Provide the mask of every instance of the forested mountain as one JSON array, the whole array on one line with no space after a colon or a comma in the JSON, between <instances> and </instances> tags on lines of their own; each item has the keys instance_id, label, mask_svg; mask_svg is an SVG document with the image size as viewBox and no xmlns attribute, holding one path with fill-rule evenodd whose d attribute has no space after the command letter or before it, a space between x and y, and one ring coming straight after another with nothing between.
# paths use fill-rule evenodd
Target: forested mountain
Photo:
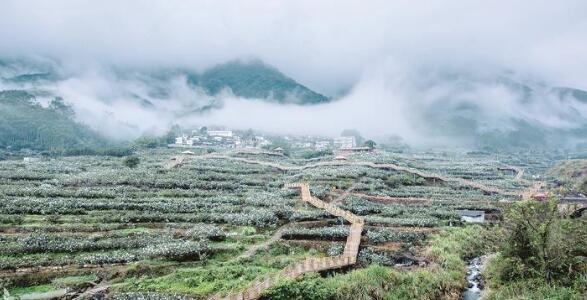
<instances>
[{"instance_id":1,"label":"forested mountain","mask_svg":"<svg viewBox=\"0 0 587 300\"><path fill-rule=\"evenodd\" d=\"M41 106L36 100L34 96L24 91L0 91L0 148L6 148L16 150L23 149L61 151L73 148L93 147L104 144L104 139L88 128L73 119L74 114L70 107L64 104L61 98L54 98L47 107Z\"/></svg>"},{"instance_id":2,"label":"forested mountain","mask_svg":"<svg viewBox=\"0 0 587 300\"><path fill-rule=\"evenodd\" d=\"M311 90L285 75L275 68L268 65L258 60L246 62L237 60L216 66L203 72L200 76L192 75L189 82L194 85L203 87L208 93L215 95L223 90L228 88L237 96L245 98L258 99L266 99L281 103L310 104L314 104L327 102L328 98Z\"/></svg>"},{"instance_id":3,"label":"forested mountain","mask_svg":"<svg viewBox=\"0 0 587 300\"><path fill-rule=\"evenodd\" d=\"M158 68L140 69L128 67L106 67L102 75L112 80L135 86L140 86L146 90L145 95L135 90L129 90L128 86L116 85L112 88L122 89L115 92L134 98L144 105L151 107L152 103L148 98L161 101L174 96L178 81L183 81L194 92L203 91L205 95L214 98L223 92L246 99L252 99L270 102L300 104L298 105L315 104L327 102L329 98L308 88L282 73L277 69L257 59L251 60L235 60L214 66L201 72L183 68ZM34 60L20 59L16 60L0 60L0 81L15 88L37 86L44 86L70 79L77 79L78 75L60 71L61 67L59 62L47 61L38 62ZM194 103L202 100L194 98Z\"/></svg>"},{"instance_id":4,"label":"forested mountain","mask_svg":"<svg viewBox=\"0 0 587 300\"><path fill-rule=\"evenodd\" d=\"M54 122L71 122L75 119L82 119L93 129L120 140L134 138L145 133L161 133L182 119L195 120L222 110L227 103L237 98L245 101L239 104L246 106L248 101L262 101L274 104L272 110L281 104L304 105L311 114L315 105L331 105L333 114L328 116L313 114L319 118L335 116L355 121L353 109L348 108L392 103L371 116L385 123L388 118L406 115L406 128L415 128L412 135L435 142L439 140L451 145L501 150L535 147L585 147L587 143L587 92L576 88L555 86L508 71L484 74L442 70L412 77L399 87L386 87L381 96L377 90L358 96L352 86L348 88L352 103L341 97L347 106L343 110L336 106L337 99L329 98L308 88L269 65L259 60L234 60L199 71L182 67L151 67L107 66L69 71L60 62L48 60L17 59L13 60L0 60L0 90L20 90L28 97L34 97L36 106L19 104L18 112L11 107L12 113L1 120L4 124L14 124L26 119L34 124L54 111L47 107L48 102L60 97L78 113L76 118L58 118ZM11 133L16 147L55 147L47 142L40 143L28 135L21 146L18 138L30 130L19 134ZM87 140L78 137L90 137L85 126L81 126L68 143L63 136L59 145L91 142L94 138ZM45 114L39 118L24 113L25 109ZM391 128L389 133L401 136L405 132L393 132ZM369 122L363 118L357 122ZM22 118L18 120L19 111Z\"/></svg>"}]
</instances>

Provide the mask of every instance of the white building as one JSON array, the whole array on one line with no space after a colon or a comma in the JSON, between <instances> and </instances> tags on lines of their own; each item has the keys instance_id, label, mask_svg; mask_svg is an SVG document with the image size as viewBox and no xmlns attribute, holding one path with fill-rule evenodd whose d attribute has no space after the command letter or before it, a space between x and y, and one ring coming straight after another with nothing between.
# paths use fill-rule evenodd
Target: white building
<instances>
[{"instance_id":1,"label":"white building","mask_svg":"<svg viewBox=\"0 0 587 300\"><path fill-rule=\"evenodd\" d=\"M32 163L40 161L40 158L36 157L24 157L23 160L23 162L28 163Z\"/></svg>"},{"instance_id":2,"label":"white building","mask_svg":"<svg viewBox=\"0 0 587 300\"><path fill-rule=\"evenodd\" d=\"M315 150L316 150L320 151L325 150L329 148L331 143L329 142L331 141L316 141L314 146Z\"/></svg>"},{"instance_id":3,"label":"white building","mask_svg":"<svg viewBox=\"0 0 587 300\"><path fill-rule=\"evenodd\" d=\"M176 137L175 142L176 145L184 145L193 144L193 143L190 138L189 139L186 135L182 135L184 136Z\"/></svg>"},{"instance_id":4,"label":"white building","mask_svg":"<svg viewBox=\"0 0 587 300\"><path fill-rule=\"evenodd\" d=\"M344 137L339 137L334 139L334 144L335 148L342 149L347 149L356 147L356 141L354 136L342 136Z\"/></svg>"},{"instance_id":5,"label":"white building","mask_svg":"<svg viewBox=\"0 0 587 300\"><path fill-rule=\"evenodd\" d=\"M233 132L230 130L210 130L208 131L207 132L208 136L215 137L223 137L228 138L233 137Z\"/></svg>"},{"instance_id":6,"label":"white building","mask_svg":"<svg viewBox=\"0 0 587 300\"><path fill-rule=\"evenodd\" d=\"M191 146L194 144L194 140L192 138L188 138L188 137L184 135L185 136L177 137L175 139L175 144L178 145L184 145Z\"/></svg>"}]
</instances>

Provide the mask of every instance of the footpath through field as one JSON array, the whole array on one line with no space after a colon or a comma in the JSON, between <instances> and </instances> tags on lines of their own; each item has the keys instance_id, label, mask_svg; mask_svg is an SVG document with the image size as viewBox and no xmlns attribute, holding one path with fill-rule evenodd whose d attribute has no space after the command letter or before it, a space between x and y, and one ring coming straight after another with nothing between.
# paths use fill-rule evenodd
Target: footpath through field
<instances>
[{"instance_id":1,"label":"footpath through field","mask_svg":"<svg viewBox=\"0 0 587 300\"><path fill-rule=\"evenodd\" d=\"M334 205L323 201L311 195L308 183L294 183L285 185L286 188L301 188L301 199L305 202L307 202L318 208L323 209L333 215L344 218L351 224L344 250L342 255L332 257L316 258L309 258L304 261L293 265L283 270L276 276L264 278L253 283L251 287L237 293L232 294L225 297L215 296L210 299L245 300L256 299L260 297L262 292L274 285L280 278L285 278L294 279L305 273L315 272L339 268L355 264L357 257L364 223L364 219L355 215L348 211L341 209Z\"/></svg>"},{"instance_id":2,"label":"footpath through field","mask_svg":"<svg viewBox=\"0 0 587 300\"><path fill-rule=\"evenodd\" d=\"M489 186L476 182L462 178L445 176L438 174L428 172L409 167L397 165L392 163L387 163L379 164L368 161L340 161L336 160L332 161L325 161L308 164L301 166L284 165L279 163L250 159L219 154L211 154L204 157L209 158L214 158L232 160L252 164L256 164L270 167L284 171L298 171L325 166L362 166L380 169L389 169L412 174L431 180L437 180L445 182L452 182L460 185L467 186L480 190L488 194L497 194L514 196L519 194L505 191L499 188Z\"/></svg>"}]
</instances>

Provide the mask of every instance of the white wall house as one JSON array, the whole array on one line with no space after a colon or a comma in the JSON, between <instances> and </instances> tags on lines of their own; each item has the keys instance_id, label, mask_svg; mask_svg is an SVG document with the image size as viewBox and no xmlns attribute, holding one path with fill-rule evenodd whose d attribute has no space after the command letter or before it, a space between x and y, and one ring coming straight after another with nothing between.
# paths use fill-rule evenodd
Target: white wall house
<instances>
[{"instance_id":1,"label":"white wall house","mask_svg":"<svg viewBox=\"0 0 587 300\"><path fill-rule=\"evenodd\" d=\"M339 137L334 139L334 144L335 148L342 149L347 149L356 147L356 142L355 137L351 136L342 136L344 137Z\"/></svg>"},{"instance_id":2,"label":"white wall house","mask_svg":"<svg viewBox=\"0 0 587 300\"><path fill-rule=\"evenodd\" d=\"M207 132L208 136L215 137L231 137L233 136L233 132L229 130L208 130Z\"/></svg>"},{"instance_id":3,"label":"white wall house","mask_svg":"<svg viewBox=\"0 0 587 300\"><path fill-rule=\"evenodd\" d=\"M329 142L331 141L317 141L314 146L315 150L322 151L320 150L325 150L329 148L331 143Z\"/></svg>"},{"instance_id":4,"label":"white wall house","mask_svg":"<svg viewBox=\"0 0 587 300\"><path fill-rule=\"evenodd\" d=\"M184 135L185 136L177 137L175 139L175 144L178 145L185 145L192 146L194 143L194 139L188 137Z\"/></svg>"}]
</instances>

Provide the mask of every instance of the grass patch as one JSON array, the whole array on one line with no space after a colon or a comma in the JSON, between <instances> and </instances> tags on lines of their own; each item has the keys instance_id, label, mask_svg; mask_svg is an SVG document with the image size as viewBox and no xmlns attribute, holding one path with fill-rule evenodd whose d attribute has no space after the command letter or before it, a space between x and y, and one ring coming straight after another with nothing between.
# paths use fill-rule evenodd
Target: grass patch
<instances>
[{"instance_id":1,"label":"grass patch","mask_svg":"<svg viewBox=\"0 0 587 300\"><path fill-rule=\"evenodd\" d=\"M587 294L587 276L584 276L575 280L573 286L568 287L553 285L546 285L542 280L528 280L516 281L502 286L497 290L492 291L487 298L487 300L523 299L531 299L540 300L544 299L555 300L584 300Z\"/></svg>"},{"instance_id":2,"label":"grass patch","mask_svg":"<svg viewBox=\"0 0 587 300\"><path fill-rule=\"evenodd\" d=\"M161 276L142 276L138 278L129 278L116 288L120 291L154 292L172 294L182 294L197 297L204 297L219 293L228 293L246 288L251 282L260 277L277 273L289 265L313 252L301 247L293 247L285 245L275 244L270 247L267 252L261 252L246 260L235 260L223 261L228 257L214 257L197 266L186 268L179 268L168 274Z\"/></svg>"},{"instance_id":3,"label":"grass patch","mask_svg":"<svg viewBox=\"0 0 587 300\"><path fill-rule=\"evenodd\" d=\"M51 284L41 284L43 285L38 285L26 287L16 287L9 289L9 292L11 296L20 296L25 294L36 293L42 293L51 291L55 290L55 287Z\"/></svg>"}]
</instances>

